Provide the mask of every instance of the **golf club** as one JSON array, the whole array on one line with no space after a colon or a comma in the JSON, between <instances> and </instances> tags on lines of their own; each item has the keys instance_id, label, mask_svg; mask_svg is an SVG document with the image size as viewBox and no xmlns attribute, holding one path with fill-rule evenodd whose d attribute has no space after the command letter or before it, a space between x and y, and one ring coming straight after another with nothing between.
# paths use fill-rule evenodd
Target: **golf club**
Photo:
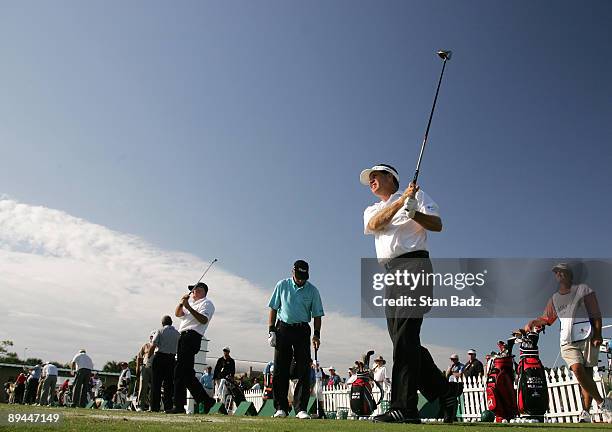
<instances>
[{"instance_id":1,"label":"golf club","mask_svg":"<svg viewBox=\"0 0 612 432\"><path fill-rule=\"evenodd\" d=\"M320 409L319 402L318 393L322 384L320 382L317 382L315 395L316 409L316 415L318 420L320 417ZM317 371L319 370L318 359L318 348L315 348L314 353L315 351L315 365L317 369ZM319 381L319 375L318 372L315 376L315 381Z\"/></svg>"},{"instance_id":2,"label":"golf club","mask_svg":"<svg viewBox=\"0 0 612 432\"><path fill-rule=\"evenodd\" d=\"M412 183L416 185L418 178L421 164L425 148L427 141L431 123L435 109L438 96L442 79L444 73L446 62L451 59L452 51L441 50L436 53L443 61L443 65L441 73L439 79L431 111L423 140L420 151L415 172ZM414 193L412 197L414 199Z\"/></svg>"},{"instance_id":3,"label":"golf club","mask_svg":"<svg viewBox=\"0 0 612 432\"><path fill-rule=\"evenodd\" d=\"M199 279L192 287L194 287L199 283L200 283L203 278L207 273L213 265L215 263L219 260L215 258L208 266L203 273Z\"/></svg>"}]
</instances>

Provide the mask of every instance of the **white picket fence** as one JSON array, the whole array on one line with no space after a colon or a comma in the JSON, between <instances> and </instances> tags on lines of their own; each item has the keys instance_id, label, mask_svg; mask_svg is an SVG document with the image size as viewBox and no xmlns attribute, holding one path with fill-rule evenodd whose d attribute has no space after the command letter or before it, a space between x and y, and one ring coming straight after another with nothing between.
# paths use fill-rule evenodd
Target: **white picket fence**
<instances>
[{"instance_id":1,"label":"white picket fence","mask_svg":"<svg viewBox=\"0 0 612 432\"><path fill-rule=\"evenodd\" d=\"M574 374L566 368L556 368L547 372L547 378L549 398L549 408L546 415L546 419L552 419L556 422L565 422L569 423L578 421L578 416L582 410L580 387ZM479 421L482 412L486 409L486 397L485 393L486 381L485 377L463 379L464 385L464 392L461 398L459 418L463 422ZM342 384L337 386L326 386L323 390L324 408L326 412L336 412L343 409L347 409L350 417L350 387ZM248 391L245 394L247 401L254 403L258 411L263 404L262 391ZM595 370L594 379L601 394L605 396L604 384L599 373ZM591 410L594 421L601 421L600 412L594 401ZM390 400L390 387L386 389L384 400ZM379 391L375 386L374 393L376 400L381 396ZM381 413L383 407L379 406L375 414Z\"/></svg>"}]
</instances>

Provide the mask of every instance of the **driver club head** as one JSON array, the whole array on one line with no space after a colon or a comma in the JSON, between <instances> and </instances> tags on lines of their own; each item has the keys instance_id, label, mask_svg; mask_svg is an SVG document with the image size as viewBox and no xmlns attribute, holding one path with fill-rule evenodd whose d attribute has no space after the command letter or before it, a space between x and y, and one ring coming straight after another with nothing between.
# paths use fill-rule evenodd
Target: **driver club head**
<instances>
[{"instance_id":1,"label":"driver club head","mask_svg":"<svg viewBox=\"0 0 612 432\"><path fill-rule=\"evenodd\" d=\"M452 51L448 50L441 50L436 53L442 60L447 61L445 60L450 60L452 56Z\"/></svg>"}]
</instances>

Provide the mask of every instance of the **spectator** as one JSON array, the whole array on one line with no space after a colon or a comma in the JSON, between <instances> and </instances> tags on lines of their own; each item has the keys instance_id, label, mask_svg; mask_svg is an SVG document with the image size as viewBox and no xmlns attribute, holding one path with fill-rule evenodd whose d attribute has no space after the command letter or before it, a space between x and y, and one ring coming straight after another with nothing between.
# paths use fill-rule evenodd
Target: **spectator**
<instances>
[{"instance_id":1,"label":"spectator","mask_svg":"<svg viewBox=\"0 0 612 432\"><path fill-rule=\"evenodd\" d=\"M72 403L71 407L85 407L87 403L88 387L92 369L93 369L93 363L91 359L87 354L85 349L81 349L74 357L71 363L71 371L75 378L73 385Z\"/></svg>"},{"instance_id":2,"label":"spectator","mask_svg":"<svg viewBox=\"0 0 612 432\"><path fill-rule=\"evenodd\" d=\"M328 380L327 383L328 386L335 386L339 384L340 384L341 380L340 376L336 374L335 368L332 365L329 369L330 375Z\"/></svg>"},{"instance_id":3,"label":"spectator","mask_svg":"<svg viewBox=\"0 0 612 432\"><path fill-rule=\"evenodd\" d=\"M6 382L5 383L3 387L4 393L4 398L7 402L8 403L12 403L12 400L14 396L12 396L14 393L14 383L10 380Z\"/></svg>"},{"instance_id":4,"label":"spectator","mask_svg":"<svg viewBox=\"0 0 612 432\"><path fill-rule=\"evenodd\" d=\"M478 377L484 374L484 367L481 361L476 358L476 351L471 348L468 352L468 360L464 366L462 373L464 377L468 378L473 377Z\"/></svg>"},{"instance_id":5,"label":"spectator","mask_svg":"<svg viewBox=\"0 0 612 432\"><path fill-rule=\"evenodd\" d=\"M92 376L91 383L93 398L96 398L101 397L101 390L103 385L102 381L99 377L97 372L94 372Z\"/></svg>"},{"instance_id":6,"label":"spectator","mask_svg":"<svg viewBox=\"0 0 612 432\"><path fill-rule=\"evenodd\" d=\"M211 366L208 366L205 373L204 373L200 379L200 382L206 392L210 397L214 397L214 377Z\"/></svg>"},{"instance_id":7,"label":"spectator","mask_svg":"<svg viewBox=\"0 0 612 432\"><path fill-rule=\"evenodd\" d=\"M38 386L41 375L42 369L41 365L37 364L32 369L31 367L30 372L26 382L26 386L25 393L23 401L24 404L31 404L35 403Z\"/></svg>"},{"instance_id":8,"label":"spectator","mask_svg":"<svg viewBox=\"0 0 612 432\"><path fill-rule=\"evenodd\" d=\"M255 377L257 378L254 378L254 383L251 388L250 390L259 391L263 390L262 389L262 387L259 381L259 378Z\"/></svg>"},{"instance_id":9,"label":"spectator","mask_svg":"<svg viewBox=\"0 0 612 432\"><path fill-rule=\"evenodd\" d=\"M162 319L161 323L163 327L157 331L152 341L150 349L154 352L152 360L152 383L150 403L150 410L157 413L160 409L161 390L163 385L164 397L164 410L173 411L174 376L175 360L180 334L172 324L172 318L166 315Z\"/></svg>"},{"instance_id":10,"label":"spectator","mask_svg":"<svg viewBox=\"0 0 612 432\"><path fill-rule=\"evenodd\" d=\"M58 396L58 401L61 406L67 406L66 402L65 401L65 394L68 390L70 386L70 382L69 379L65 379L65 380L62 384L59 389Z\"/></svg>"},{"instance_id":11,"label":"spectator","mask_svg":"<svg viewBox=\"0 0 612 432\"><path fill-rule=\"evenodd\" d=\"M25 367L22 372L17 376L15 383L15 388L14 401L19 404L23 404L24 400L25 386L27 379L27 375L24 373L28 371Z\"/></svg>"},{"instance_id":12,"label":"spectator","mask_svg":"<svg viewBox=\"0 0 612 432\"><path fill-rule=\"evenodd\" d=\"M345 383L345 384L350 386L357 378L357 376L354 372L352 367L347 370L348 376Z\"/></svg>"},{"instance_id":13,"label":"spectator","mask_svg":"<svg viewBox=\"0 0 612 432\"><path fill-rule=\"evenodd\" d=\"M374 368L372 369L374 377L374 381L377 382L380 387L385 391L386 387L389 383L389 380L387 376L386 366L386 362L382 356L380 356L374 360L375 364Z\"/></svg>"},{"instance_id":14,"label":"spectator","mask_svg":"<svg viewBox=\"0 0 612 432\"><path fill-rule=\"evenodd\" d=\"M149 337L149 341L142 345L136 357L136 372L138 389L137 406L136 411L148 410L149 406L149 399L152 373L151 364L151 357L153 354L153 350L151 350L151 343L156 332L152 332Z\"/></svg>"},{"instance_id":15,"label":"spectator","mask_svg":"<svg viewBox=\"0 0 612 432\"><path fill-rule=\"evenodd\" d=\"M449 357L451 362L444 375L451 381L456 381L456 379L460 377L464 369L464 364L460 362L458 354L454 353Z\"/></svg>"},{"instance_id":16,"label":"spectator","mask_svg":"<svg viewBox=\"0 0 612 432\"><path fill-rule=\"evenodd\" d=\"M129 386L131 381L131 372L129 366L127 362L121 362L120 365L122 368L118 381L117 390L113 400L113 404L119 405L119 407L126 405L128 401L129 390Z\"/></svg>"},{"instance_id":17,"label":"spectator","mask_svg":"<svg viewBox=\"0 0 612 432\"><path fill-rule=\"evenodd\" d=\"M47 362L42 370L43 386L39 402L40 405L50 405L54 400L57 381L58 373L58 368L53 364Z\"/></svg>"},{"instance_id":18,"label":"spectator","mask_svg":"<svg viewBox=\"0 0 612 432\"><path fill-rule=\"evenodd\" d=\"M235 363L234 359L230 355L230 348L227 346L223 348L223 356L218 359L215 367L213 375L217 392L221 380L229 376L234 377L235 373Z\"/></svg>"},{"instance_id":19,"label":"spectator","mask_svg":"<svg viewBox=\"0 0 612 432\"><path fill-rule=\"evenodd\" d=\"M121 362L120 364L122 368L118 381L118 388L127 390L129 387L131 380L131 372L129 368L129 366L127 362Z\"/></svg>"}]
</instances>

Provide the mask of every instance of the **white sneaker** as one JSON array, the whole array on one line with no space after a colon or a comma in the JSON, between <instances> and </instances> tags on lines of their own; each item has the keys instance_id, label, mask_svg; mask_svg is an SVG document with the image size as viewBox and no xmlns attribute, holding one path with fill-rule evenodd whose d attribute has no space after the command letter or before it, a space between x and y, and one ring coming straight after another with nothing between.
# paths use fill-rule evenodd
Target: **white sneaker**
<instances>
[{"instance_id":1,"label":"white sneaker","mask_svg":"<svg viewBox=\"0 0 612 432\"><path fill-rule=\"evenodd\" d=\"M601 411L603 422L608 423L612 423L612 399L608 398L604 398L604 402L598 407Z\"/></svg>"},{"instance_id":2,"label":"white sneaker","mask_svg":"<svg viewBox=\"0 0 612 432\"><path fill-rule=\"evenodd\" d=\"M287 413L283 410L279 410L281 409L277 410L273 416L275 418L283 418L287 417Z\"/></svg>"},{"instance_id":3,"label":"white sneaker","mask_svg":"<svg viewBox=\"0 0 612 432\"><path fill-rule=\"evenodd\" d=\"M578 415L579 423L591 423L591 415L586 411L584 410Z\"/></svg>"},{"instance_id":4,"label":"white sneaker","mask_svg":"<svg viewBox=\"0 0 612 432\"><path fill-rule=\"evenodd\" d=\"M296 418L301 419L311 419L311 417L306 411L302 410L296 414Z\"/></svg>"}]
</instances>

